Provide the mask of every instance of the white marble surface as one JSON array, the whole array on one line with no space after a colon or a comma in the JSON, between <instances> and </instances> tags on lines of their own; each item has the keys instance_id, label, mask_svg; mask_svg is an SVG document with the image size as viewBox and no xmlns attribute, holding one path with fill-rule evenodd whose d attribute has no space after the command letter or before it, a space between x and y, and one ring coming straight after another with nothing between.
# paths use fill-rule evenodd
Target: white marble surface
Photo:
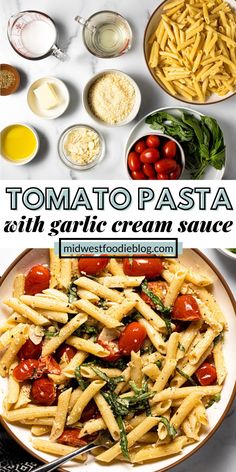
<instances>
[{"instance_id":1,"label":"white marble surface","mask_svg":"<svg viewBox=\"0 0 236 472\"><path fill-rule=\"evenodd\" d=\"M156 108L164 106L177 106L181 103L171 98L158 87L150 76L145 64L142 49L143 33L150 14L160 2L160 0L20 0L0 0L0 61L12 64L18 67L22 73L22 86L19 92L9 97L0 97L0 128L17 121L30 123L38 130L41 140L40 152L35 160L26 166L16 167L1 160L0 170L2 179L43 179L47 178L56 179L119 179L127 178L123 162L123 150L132 124L118 129L107 129L99 128L103 133L107 143L107 153L103 161L96 168L83 172L71 171L60 162L57 152L57 145L58 137L65 128L72 124L84 122L90 124L94 124L83 109L82 102L82 91L87 81L93 74L109 68L117 68L129 73L138 83L142 91L143 101L139 116L140 117ZM46 12L54 18L57 24L60 38L59 45L66 50L69 56L69 62L61 63L56 59L52 57L36 62L23 59L15 53L8 42L6 35L7 21L12 14L25 9L36 9ZM117 59L101 60L94 57L88 53L82 42L80 26L74 21L74 17L79 14L87 17L94 12L103 9L109 9L118 11L129 19L134 33L134 44L132 49L127 55ZM50 75L63 79L69 87L71 98L71 102L68 110L63 116L54 121L45 121L35 116L28 108L26 101L27 87L38 78ZM225 175L225 179L236 179L236 166L235 162L236 150L236 124L235 115L236 95L229 100L215 105L195 108L214 116L218 119L224 131L228 152L228 162Z\"/></svg>"},{"instance_id":2,"label":"white marble surface","mask_svg":"<svg viewBox=\"0 0 236 472\"><path fill-rule=\"evenodd\" d=\"M235 472L236 456L236 450L235 446L236 438L236 402L235 402L220 428L204 447L184 463L171 469L176 472L199 472L200 470L204 470L204 472ZM203 251L216 266L225 278L236 298L236 286L235 282L236 276L236 268L235 261L232 261L214 249L209 249ZM7 250L0 249L0 274L1 276L8 266L14 259L19 254L19 250L15 249ZM235 358L231 360L235 363Z\"/></svg>"}]
</instances>

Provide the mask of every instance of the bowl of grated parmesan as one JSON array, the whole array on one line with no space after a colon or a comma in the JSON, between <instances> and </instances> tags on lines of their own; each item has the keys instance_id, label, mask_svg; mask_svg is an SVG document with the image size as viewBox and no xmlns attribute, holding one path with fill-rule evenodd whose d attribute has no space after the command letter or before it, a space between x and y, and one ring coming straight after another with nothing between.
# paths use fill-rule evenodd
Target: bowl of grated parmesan
<instances>
[{"instance_id":1,"label":"bowl of grated parmesan","mask_svg":"<svg viewBox=\"0 0 236 472\"><path fill-rule=\"evenodd\" d=\"M86 170L92 168L101 161L105 153L105 142L103 136L96 130L90 126L82 124L75 124L64 131L61 135L58 144L58 152L61 159L67 166L75 170Z\"/></svg>"},{"instance_id":2,"label":"bowl of grated parmesan","mask_svg":"<svg viewBox=\"0 0 236 472\"><path fill-rule=\"evenodd\" d=\"M106 70L94 76L87 84L84 90L83 97L84 106L88 114L98 123L108 127L114 127L126 125L132 121L138 114L141 104L141 93L139 88L135 81L128 75L118 70Z\"/></svg>"}]
</instances>

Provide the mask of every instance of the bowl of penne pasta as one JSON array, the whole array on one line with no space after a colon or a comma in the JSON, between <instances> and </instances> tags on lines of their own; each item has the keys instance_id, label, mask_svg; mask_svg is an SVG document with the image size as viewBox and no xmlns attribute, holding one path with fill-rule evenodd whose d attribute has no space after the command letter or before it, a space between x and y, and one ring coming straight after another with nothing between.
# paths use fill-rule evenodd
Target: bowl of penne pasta
<instances>
[{"instance_id":1,"label":"bowl of penne pasta","mask_svg":"<svg viewBox=\"0 0 236 472\"><path fill-rule=\"evenodd\" d=\"M234 0L216 0L216 2L201 0L196 4L191 0L166 0L154 11L147 25L144 37L144 54L149 71L156 82L163 90L175 98L187 103L205 104L216 103L231 97L236 92L236 81L235 77L236 65L236 41L235 37L236 19L235 4Z\"/></svg>"},{"instance_id":2,"label":"bowl of penne pasta","mask_svg":"<svg viewBox=\"0 0 236 472\"><path fill-rule=\"evenodd\" d=\"M98 471L128 469L134 464L143 472L164 471L183 461L205 444L223 421L233 401L235 394L236 365L231 361L235 356L236 307L234 297L222 276L209 260L198 250L186 249L178 259L142 256L117 258L104 256L61 259L50 249L28 249L19 256L2 276L0 286L1 311L0 320L0 388L1 422L13 438L30 453L45 463L95 439L101 430L107 433L111 444L110 449L98 448L92 456L79 455L76 459L82 472L95 465ZM70 461L62 470L72 472L77 464Z\"/></svg>"}]
</instances>

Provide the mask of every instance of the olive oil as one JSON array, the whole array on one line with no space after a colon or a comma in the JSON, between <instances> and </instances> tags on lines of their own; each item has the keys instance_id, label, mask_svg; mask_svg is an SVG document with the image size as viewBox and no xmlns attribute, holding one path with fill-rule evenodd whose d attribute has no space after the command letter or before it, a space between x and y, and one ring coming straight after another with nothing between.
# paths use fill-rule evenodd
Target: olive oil
<instances>
[{"instance_id":1,"label":"olive oil","mask_svg":"<svg viewBox=\"0 0 236 472\"><path fill-rule=\"evenodd\" d=\"M31 157L35 153L37 146L37 141L35 136L32 130L26 126L19 124L15 124L8 127L1 132L1 152L4 157L10 161L17 162L15 163L22 161Z\"/></svg>"}]
</instances>

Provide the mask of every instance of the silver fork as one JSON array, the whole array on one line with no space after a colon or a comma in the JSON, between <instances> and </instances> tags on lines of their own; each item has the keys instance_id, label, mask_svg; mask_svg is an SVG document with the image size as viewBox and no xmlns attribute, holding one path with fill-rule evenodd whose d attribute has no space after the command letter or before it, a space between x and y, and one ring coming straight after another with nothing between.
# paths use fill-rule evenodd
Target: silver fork
<instances>
[{"instance_id":1,"label":"silver fork","mask_svg":"<svg viewBox=\"0 0 236 472\"><path fill-rule=\"evenodd\" d=\"M33 472L47 472L55 470L58 467L73 458L80 454L88 452L93 449L99 447L110 448L113 444L113 443L108 437L106 433L100 433L98 437L95 440L88 444L79 448L72 452L51 462L44 465L40 466L33 470Z\"/></svg>"}]
</instances>

